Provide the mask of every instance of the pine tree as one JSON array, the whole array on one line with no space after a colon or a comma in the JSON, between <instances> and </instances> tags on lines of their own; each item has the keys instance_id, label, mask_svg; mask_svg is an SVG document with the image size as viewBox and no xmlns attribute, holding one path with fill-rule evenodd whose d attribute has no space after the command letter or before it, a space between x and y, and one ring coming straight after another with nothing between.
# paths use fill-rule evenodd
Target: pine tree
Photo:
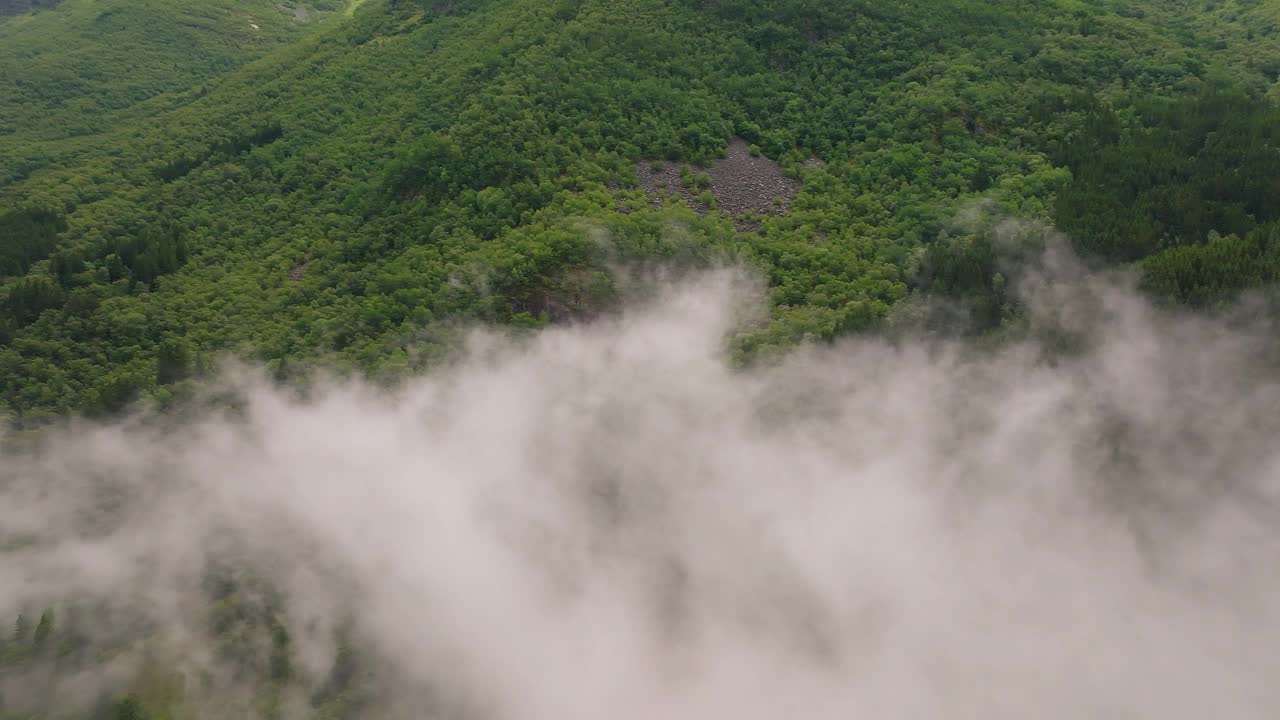
<instances>
[{"instance_id":1,"label":"pine tree","mask_svg":"<svg viewBox=\"0 0 1280 720\"><path fill-rule=\"evenodd\" d=\"M45 647L53 630L54 622L53 610L47 610L42 613L34 633L32 644L34 649L38 651Z\"/></svg>"},{"instance_id":2,"label":"pine tree","mask_svg":"<svg viewBox=\"0 0 1280 720\"><path fill-rule=\"evenodd\" d=\"M13 637L15 643L20 645L26 643L27 639L31 632L30 622L24 615L20 613L15 621Z\"/></svg>"}]
</instances>

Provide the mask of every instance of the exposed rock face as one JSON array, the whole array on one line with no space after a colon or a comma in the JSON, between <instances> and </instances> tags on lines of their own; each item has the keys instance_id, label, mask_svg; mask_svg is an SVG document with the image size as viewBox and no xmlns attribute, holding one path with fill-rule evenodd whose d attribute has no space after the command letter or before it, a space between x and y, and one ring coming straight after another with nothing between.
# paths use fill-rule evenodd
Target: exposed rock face
<instances>
[{"instance_id":1,"label":"exposed rock face","mask_svg":"<svg viewBox=\"0 0 1280 720\"><path fill-rule=\"evenodd\" d=\"M787 207L800 188L799 181L786 177L777 163L763 155L752 157L748 143L740 139L736 139L729 145L727 157L714 163L709 171L712 181L711 189L716 196L720 208L730 215L736 217L748 212L763 214L772 212L785 213Z\"/></svg>"},{"instance_id":2,"label":"exposed rock face","mask_svg":"<svg viewBox=\"0 0 1280 720\"><path fill-rule=\"evenodd\" d=\"M740 218L747 213L784 215L791 200L801 187L799 181L785 176L777 163L763 155L752 156L748 143L738 137L730 145L725 158L714 161L706 172L710 179L709 191L715 196L717 207L731 217ZM696 176L702 172L686 165L662 161L639 163L636 168L637 177L654 206L661 206L665 197L679 197L698 213L706 213L710 209L696 198L702 191L687 187L681 175L682 168ZM759 225L740 219L736 224L740 230L755 230Z\"/></svg>"},{"instance_id":3,"label":"exposed rock face","mask_svg":"<svg viewBox=\"0 0 1280 720\"><path fill-rule=\"evenodd\" d=\"M692 193L682 185L682 179L679 172L681 165L664 161L637 163L636 175L654 207L660 207L663 203L664 195L676 195L683 198L687 203L701 214L708 210L695 200Z\"/></svg>"}]
</instances>

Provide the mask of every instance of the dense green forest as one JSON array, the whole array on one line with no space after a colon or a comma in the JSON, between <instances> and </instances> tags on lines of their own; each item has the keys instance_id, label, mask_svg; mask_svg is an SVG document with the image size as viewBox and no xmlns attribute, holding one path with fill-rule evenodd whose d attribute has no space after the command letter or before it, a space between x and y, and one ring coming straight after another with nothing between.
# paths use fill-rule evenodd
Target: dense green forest
<instances>
[{"instance_id":1,"label":"dense green forest","mask_svg":"<svg viewBox=\"0 0 1280 720\"><path fill-rule=\"evenodd\" d=\"M174 404L224 356L249 357L285 379L316 365L388 380L428 367L448 352L467 324L487 323L521 332L609 312L620 300L613 268L746 262L768 279L770 317L731 339L735 362L754 363L797 345L910 324L913 301L938 296L965 310L963 320L929 321L930 332L989 334L1019 318L1016 276L1057 227L1090 267L1130 267L1158 301L1210 309L1280 278L1280 1L1248 0L318 0L283 4L268 0L0 0L0 411L14 428L33 428L73 413L109 418L141 399ZM255 687L255 713L275 717L284 692L297 678L278 600L250 580L212 577L210 628ZM81 628L111 626L90 608L35 608L0 635L0 680L76 671L108 662L123 647ZM181 717L182 693L161 668L150 668L127 693L102 693L91 717L128 720ZM329 676L309 679L306 706L325 719L358 715L359 659L344 643ZM735 201L745 186L733 166L777 173L775 194ZM45 717L50 697L0 702L0 719ZM995 237L1007 219L1025 223L1014 248Z\"/></svg>"},{"instance_id":2,"label":"dense green forest","mask_svg":"<svg viewBox=\"0 0 1280 720\"><path fill-rule=\"evenodd\" d=\"M771 283L772 320L735 341L739 359L880 326L896 304L923 291L982 298L979 304L1007 306L992 287L997 271L989 242L948 229L956 214L980 204L990 217L1030 218L1064 229L1086 257L1139 265L1152 292L1202 305L1274 279L1279 148L1276 133L1280 10L1269 2L1039 2L742 0L370 1L348 11L314 2L306 33L289 8L159 0L69 1L0 23L0 200L3 247L0 286L0 395L13 423L32 423L68 411L111 414L139 396L170 400L187 379L227 352L258 358L282 373L309 361L388 377L425 366L449 347L456 323L478 321L529 327L603 311L616 299L608 263L734 258L759 266ZM650 203L637 179L636 165L658 160L689 165L680 180L692 187L737 136L801 184L785 211L738 219L705 204ZM713 204L718 189L693 188Z\"/></svg>"}]
</instances>

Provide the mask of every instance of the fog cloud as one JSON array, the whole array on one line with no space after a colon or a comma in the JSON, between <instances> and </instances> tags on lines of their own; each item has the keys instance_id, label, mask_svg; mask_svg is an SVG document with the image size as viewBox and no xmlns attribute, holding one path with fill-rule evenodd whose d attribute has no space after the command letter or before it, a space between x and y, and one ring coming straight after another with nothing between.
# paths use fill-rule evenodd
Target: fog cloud
<instances>
[{"instance_id":1,"label":"fog cloud","mask_svg":"<svg viewBox=\"0 0 1280 720\"><path fill-rule=\"evenodd\" d=\"M1274 665L1280 638L1279 386L1268 362L1269 334L1163 313L1113 281L1095 282L1086 295L1045 282L1028 302L1037 318L1083 334L1083 351L1051 359L1032 341L984 352L959 344L858 340L799 351L776 366L743 372L726 363L724 337L757 297L736 272L686 279L616 318L547 331L523 343L477 334L464 360L388 393L352 382L324 384L305 400L242 372L224 380L247 399L236 419L209 416L173 426L147 418L104 426L81 425L4 456L0 510L0 610L15 612L72 597L100 598L155 637L155 651L193 677L219 672L207 645L203 581L214 555L268 577L284 599L299 672L319 683L332 661L334 632L344 621L375 660L377 693L366 713L388 717L461 716L507 720L772 718L1275 717L1280 711Z\"/></svg>"}]
</instances>

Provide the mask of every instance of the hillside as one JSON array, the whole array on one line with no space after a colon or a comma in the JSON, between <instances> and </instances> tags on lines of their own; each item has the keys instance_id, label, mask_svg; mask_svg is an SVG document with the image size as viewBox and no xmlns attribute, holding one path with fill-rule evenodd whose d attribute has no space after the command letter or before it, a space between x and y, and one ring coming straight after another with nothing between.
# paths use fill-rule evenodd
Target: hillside
<instances>
[{"instance_id":1,"label":"hillside","mask_svg":"<svg viewBox=\"0 0 1280 720\"><path fill-rule=\"evenodd\" d=\"M735 342L742 361L792 345L880 327L901 301L922 292L956 296L977 307L973 330L988 328L1013 312L982 229L950 227L965 207L1058 225L1088 257L1149 267L1151 287L1170 297L1204 303L1274 279L1277 148L1274 99L1280 56L1276 17L1266 2L1221 3L1209 12L1190 2L861 2L637 0L555 2L370 0L343 21L288 46L293 21L277 8L153 1L158 8L210 18L216 32L184 19L169 42L148 46L136 1L67 2L0 29L36 46L58 49L35 25L111 23L125 34L111 52L153 48L156 71L101 82L66 57L47 63L3 40L5 80L26 95L6 107L0 192L6 241L0 392L15 420L36 422L48 412L111 413L143 394L165 399L225 351L265 361L282 374L298 360L392 376L423 366L449 347L456 323L477 321L529 327L604 311L617 293L607 268L615 263L733 256L762 268L772 286L773 320ZM698 166L726 153L735 137L777 163L796 188L785 212L730 218ZM650 201L641 182L656 160L698 208ZM1204 275L1219 256L1250 275Z\"/></svg>"},{"instance_id":2,"label":"hillside","mask_svg":"<svg viewBox=\"0 0 1280 720\"><path fill-rule=\"evenodd\" d=\"M1280 623L1275 562L1280 240L1280 1L1261 0L0 0L0 545L0 716L0 720L184 720L198 718L707 718L1272 717L1280 702L1268 665ZM764 280L765 311L750 316L736 275L722 267L748 267ZM220 373L237 359L266 372Z\"/></svg>"},{"instance_id":3,"label":"hillside","mask_svg":"<svg viewBox=\"0 0 1280 720\"><path fill-rule=\"evenodd\" d=\"M208 84L251 61L282 48L316 30L345 6L343 0L324 0L286 5L268 1L184 3L170 0L60 0L56 2L9 2L0 7L0 180L9 184L50 164L73 163L102 146L104 135L116 130L127 135L138 131L159 115L208 92Z\"/></svg>"}]
</instances>

